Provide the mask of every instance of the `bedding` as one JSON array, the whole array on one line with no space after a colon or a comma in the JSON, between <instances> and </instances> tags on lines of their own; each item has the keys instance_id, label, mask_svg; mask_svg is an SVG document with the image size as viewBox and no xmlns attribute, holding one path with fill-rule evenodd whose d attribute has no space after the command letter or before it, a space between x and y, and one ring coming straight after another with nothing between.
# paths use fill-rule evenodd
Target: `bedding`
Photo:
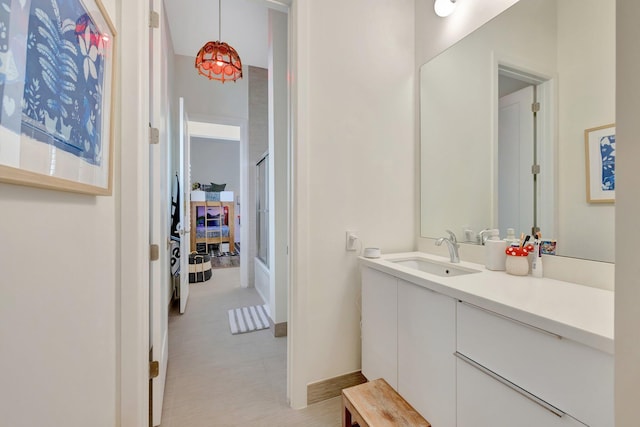
<instances>
[{"instance_id":1,"label":"bedding","mask_svg":"<svg viewBox=\"0 0 640 427\"><path fill-rule=\"evenodd\" d=\"M235 200L233 191L224 191L216 192L199 190L191 191L190 200L193 202L213 201L232 202Z\"/></svg>"},{"instance_id":2,"label":"bedding","mask_svg":"<svg viewBox=\"0 0 640 427\"><path fill-rule=\"evenodd\" d=\"M207 192L209 191L205 192L205 200L208 201L220 201L220 192Z\"/></svg>"}]
</instances>

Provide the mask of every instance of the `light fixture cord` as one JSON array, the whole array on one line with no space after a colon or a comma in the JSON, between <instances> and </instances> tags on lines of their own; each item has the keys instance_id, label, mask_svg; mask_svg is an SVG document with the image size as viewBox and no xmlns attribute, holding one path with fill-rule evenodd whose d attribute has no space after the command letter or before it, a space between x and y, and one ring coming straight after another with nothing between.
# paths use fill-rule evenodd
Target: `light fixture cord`
<instances>
[{"instance_id":1,"label":"light fixture cord","mask_svg":"<svg viewBox=\"0 0 640 427\"><path fill-rule=\"evenodd\" d=\"M222 40L221 37L221 1L223 0L219 0L219 39L217 40L221 41Z\"/></svg>"}]
</instances>

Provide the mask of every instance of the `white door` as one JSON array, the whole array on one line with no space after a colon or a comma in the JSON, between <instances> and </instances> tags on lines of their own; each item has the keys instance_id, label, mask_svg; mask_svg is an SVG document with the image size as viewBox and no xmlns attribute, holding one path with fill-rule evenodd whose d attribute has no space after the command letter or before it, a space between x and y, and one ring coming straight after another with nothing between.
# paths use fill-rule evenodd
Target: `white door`
<instances>
[{"instance_id":1,"label":"white door","mask_svg":"<svg viewBox=\"0 0 640 427\"><path fill-rule=\"evenodd\" d=\"M149 78L150 116L149 121L151 126L158 129L160 134L159 143L149 145L149 245L157 245L158 250L157 259L150 262L149 270L150 318L149 326L150 358L159 364L158 375L151 380L151 417L153 426L160 426L168 360L168 314L170 274L168 245L169 225L169 171L167 166L169 145L166 123L167 112L166 67L161 66L166 62L162 50L161 33L167 29L161 28L150 29L150 73ZM162 0L150 0L150 9L162 12Z\"/></svg>"},{"instance_id":2,"label":"white door","mask_svg":"<svg viewBox=\"0 0 640 427\"><path fill-rule=\"evenodd\" d=\"M517 233L522 232L529 233L533 224L533 217L534 183L531 168L533 164L534 146L533 140L534 132L533 112L531 107L534 99L533 85L510 94L499 99L499 147L498 172L499 176L498 201L498 226L503 235L507 228L514 228Z\"/></svg>"},{"instance_id":3,"label":"white door","mask_svg":"<svg viewBox=\"0 0 640 427\"><path fill-rule=\"evenodd\" d=\"M179 158L180 170L179 174L181 187L180 216L180 277L180 313L182 314L186 311L186 306L189 294L189 268L188 255L190 251L190 190L191 185L190 180L189 139L188 128L188 119L184 104L184 98L180 98L179 103L180 109L179 114L180 119L179 128L180 139Z\"/></svg>"}]
</instances>

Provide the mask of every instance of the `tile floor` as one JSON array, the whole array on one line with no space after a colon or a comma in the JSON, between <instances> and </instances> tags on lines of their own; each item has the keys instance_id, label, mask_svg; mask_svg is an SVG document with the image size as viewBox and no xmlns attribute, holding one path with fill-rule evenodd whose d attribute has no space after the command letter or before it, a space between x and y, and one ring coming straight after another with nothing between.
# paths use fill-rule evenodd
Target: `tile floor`
<instances>
[{"instance_id":1,"label":"tile floor","mask_svg":"<svg viewBox=\"0 0 640 427\"><path fill-rule=\"evenodd\" d=\"M286 396L286 338L274 338L270 329L238 335L231 335L227 318L227 309L258 304L262 302L255 289L242 289L239 284L239 268L213 269L213 277L208 282L192 284L186 311L182 316L172 309L169 315L169 361L161 427L222 427L245 426L270 427L300 426L319 427L337 427L341 425L341 398L334 398L297 411L288 407Z\"/></svg>"}]
</instances>

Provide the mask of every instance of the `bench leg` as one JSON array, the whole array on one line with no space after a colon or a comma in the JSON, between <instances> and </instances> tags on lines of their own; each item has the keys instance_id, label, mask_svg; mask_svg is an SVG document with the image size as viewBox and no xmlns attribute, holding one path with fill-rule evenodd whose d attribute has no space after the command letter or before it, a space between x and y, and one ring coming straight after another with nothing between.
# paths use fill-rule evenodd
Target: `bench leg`
<instances>
[{"instance_id":1,"label":"bench leg","mask_svg":"<svg viewBox=\"0 0 640 427\"><path fill-rule=\"evenodd\" d=\"M352 425L352 419L351 414L347 408L345 406L343 409L343 418L342 427L351 427Z\"/></svg>"}]
</instances>

